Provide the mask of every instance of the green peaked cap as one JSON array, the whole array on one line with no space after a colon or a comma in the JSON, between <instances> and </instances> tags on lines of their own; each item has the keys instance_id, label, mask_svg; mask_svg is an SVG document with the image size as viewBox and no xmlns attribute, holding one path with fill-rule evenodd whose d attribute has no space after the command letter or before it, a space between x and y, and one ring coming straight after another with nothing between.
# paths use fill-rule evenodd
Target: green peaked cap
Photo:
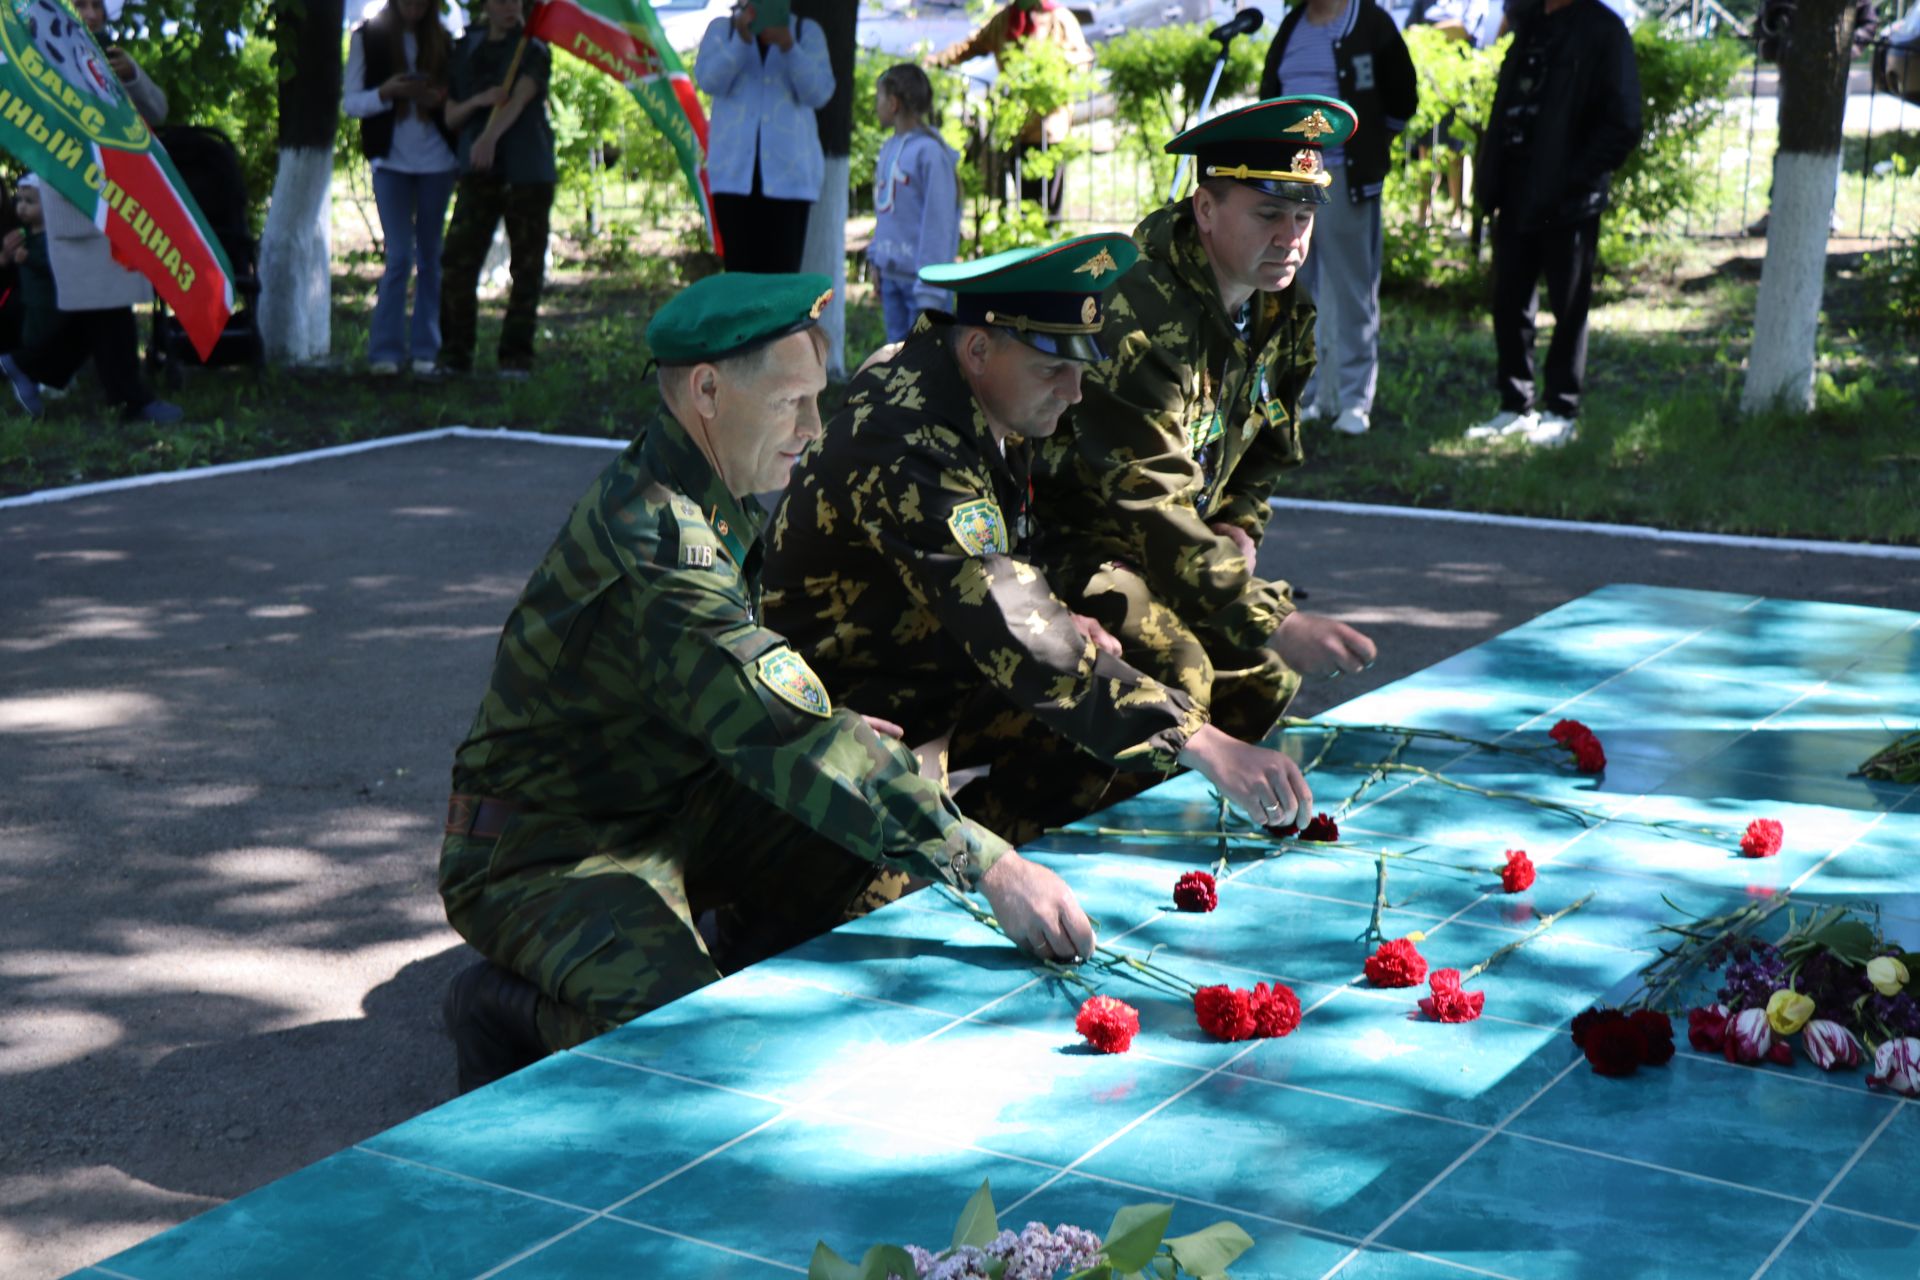
<instances>
[{"instance_id":1,"label":"green peaked cap","mask_svg":"<svg viewBox=\"0 0 1920 1280\"><path fill-rule=\"evenodd\" d=\"M1357 116L1348 105L1337 99L1312 94L1264 100L1214 117L1179 134L1164 146L1168 153L1193 155L1196 159L1196 180L1224 177L1242 181L1272 195L1315 204L1328 202L1331 179L1323 160L1324 149L1346 145L1357 129Z\"/></svg>"},{"instance_id":2,"label":"green peaked cap","mask_svg":"<svg viewBox=\"0 0 1920 1280\"><path fill-rule=\"evenodd\" d=\"M1110 232L1081 236L1038 248L1013 249L971 262L938 264L921 269L918 277L927 284L956 292L955 319L957 323L1003 328L1037 350L1086 362L1097 362L1105 358L1094 338L1103 323L1102 297L1138 259L1140 251L1129 236Z\"/></svg>"},{"instance_id":3,"label":"green peaked cap","mask_svg":"<svg viewBox=\"0 0 1920 1280\"><path fill-rule=\"evenodd\" d=\"M824 274L771 274L725 272L700 279L677 294L656 312L648 324L645 336L655 359L662 364L685 365L743 354L780 338L814 327L832 297L831 281Z\"/></svg>"}]
</instances>

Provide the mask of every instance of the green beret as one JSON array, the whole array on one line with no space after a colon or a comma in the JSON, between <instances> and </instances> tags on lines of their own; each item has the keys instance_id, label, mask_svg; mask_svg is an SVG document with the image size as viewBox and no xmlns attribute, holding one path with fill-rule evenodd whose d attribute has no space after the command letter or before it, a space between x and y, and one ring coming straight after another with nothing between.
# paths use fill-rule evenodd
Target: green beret
<instances>
[{"instance_id":1,"label":"green beret","mask_svg":"<svg viewBox=\"0 0 1920 1280\"><path fill-rule=\"evenodd\" d=\"M1331 97L1303 95L1265 100L1216 116L1183 132L1165 145L1167 153L1195 155L1198 180L1221 176L1242 181L1272 195L1309 203L1327 203L1331 179L1323 160L1323 149L1345 145L1357 129L1357 116L1347 104Z\"/></svg>"},{"instance_id":2,"label":"green beret","mask_svg":"<svg viewBox=\"0 0 1920 1280\"><path fill-rule=\"evenodd\" d=\"M646 338L655 359L662 364L679 365L716 361L745 353L784 337L814 327L833 295L829 277L819 274L768 274L724 272L701 279L678 293L656 312L647 325Z\"/></svg>"},{"instance_id":3,"label":"green beret","mask_svg":"<svg viewBox=\"0 0 1920 1280\"><path fill-rule=\"evenodd\" d=\"M1010 250L971 262L932 265L921 270L918 277L928 284L956 292L955 318L957 323L1004 328L1040 351L1090 363L1105 359L1094 338L1103 325L1101 298L1139 258L1138 246L1125 234L1108 232L1081 236L1044 247Z\"/></svg>"}]
</instances>

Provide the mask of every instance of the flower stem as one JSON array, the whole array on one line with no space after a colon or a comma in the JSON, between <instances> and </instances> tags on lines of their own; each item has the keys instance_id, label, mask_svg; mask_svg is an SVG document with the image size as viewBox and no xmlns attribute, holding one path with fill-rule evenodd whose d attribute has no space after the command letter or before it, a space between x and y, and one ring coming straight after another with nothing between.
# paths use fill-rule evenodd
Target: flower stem
<instances>
[{"instance_id":1,"label":"flower stem","mask_svg":"<svg viewBox=\"0 0 1920 1280\"><path fill-rule=\"evenodd\" d=\"M1282 729L1320 729L1328 731L1330 739L1344 732L1390 734L1459 744L1494 753L1551 758L1552 753L1560 750L1557 744L1511 745L1438 729L1381 724L1371 725L1331 724L1300 717L1282 717Z\"/></svg>"},{"instance_id":2,"label":"flower stem","mask_svg":"<svg viewBox=\"0 0 1920 1280\"><path fill-rule=\"evenodd\" d=\"M1536 926L1525 935L1501 947L1463 973L1461 979L1463 983L1483 973L1500 959L1523 946L1549 929L1559 920L1583 908L1593 898L1594 894L1590 892L1569 905L1549 915L1540 918Z\"/></svg>"},{"instance_id":3,"label":"flower stem","mask_svg":"<svg viewBox=\"0 0 1920 1280\"><path fill-rule=\"evenodd\" d=\"M1199 989L1197 984L1134 953L1103 945L1097 945L1085 964L1109 973L1125 972L1141 981L1159 985L1177 995L1190 997ZM994 916L949 886L943 884L934 886L950 901L962 908L977 921L1005 937L1007 933ZM1094 988L1082 973L1056 961L1034 957L1033 962L1048 973L1090 991Z\"/></svg>"}]
</instances>

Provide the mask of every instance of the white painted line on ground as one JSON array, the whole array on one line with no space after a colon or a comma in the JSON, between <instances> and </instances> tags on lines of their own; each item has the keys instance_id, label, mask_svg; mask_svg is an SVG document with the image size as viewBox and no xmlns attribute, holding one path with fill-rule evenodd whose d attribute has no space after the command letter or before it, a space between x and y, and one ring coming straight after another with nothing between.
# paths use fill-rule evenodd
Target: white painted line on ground
<instances>
[{"instance_id":1,"label":"white painted line on ground","mask_svg":"<svg viewBox=\"0 0 1920 1280\"><path fill-rule=\"evenodd\" d=\"M1920 562L1920 547L1722 534L1661 529L1657 527L1563 520L1485 513L1294 498L1272 498L1269 505L1276 510L1294 510L1484 525L1512 528L1758 550L1867 557Z\"/></svg>"}]
</instances>

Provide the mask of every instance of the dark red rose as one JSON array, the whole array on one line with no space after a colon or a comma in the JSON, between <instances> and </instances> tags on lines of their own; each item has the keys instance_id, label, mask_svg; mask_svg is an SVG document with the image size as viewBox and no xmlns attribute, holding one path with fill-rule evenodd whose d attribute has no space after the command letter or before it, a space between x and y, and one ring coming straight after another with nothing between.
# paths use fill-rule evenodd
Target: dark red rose
<instances>
[{"instance_id":1,"label":"dark red rose","mask_svg":"<svg viewBox=\"0 0 1920 1280\"><path fill-rule=\"evenodd\" d=\"M1432 973L1429 978L1430 996L1420 998L1420 1008L1438 1022L1453 1023L1472 1021L1481 1016L1485 998L1484 993L1479 991L1467 992L1462 989L1460 974L1456 969L1442 969Z\"/></svg>"},{"instance_id":2,"label":"dark red rose","mask_svg":"<svg viewBox=\"0 0 1920 1280\"><path fill-rule=\"evenodd\" d=\"M1138 1011L1124 1002L1108 996L1097 995L1087 999L1079 1009L1075 1022L1076 1029L1094 1049L1104 1054L1126 1053L1139 1029Z\"/></svg>"},{"instance_id":3,"label":"dark red rose","mask_svg":"<svg viewBox=\"0 0 1920 1280\"><path fill-rule=\"evenodd\" d=\"M1633 1074L1646 1056L1645 1036L1638 1025L1617 1010L1609 1010L1610 1016L1597 1021L1587 1029L1583 1052L1597 1074L1616 1077Z\"/></svg>"},{"instance_id":4,"label":"dark red rose","mask_svg":"<svg viewBox=\"0 0 1920 1280\"><path fill-rule=\"evenodd\" d=\"M1506 864L1501 871L1502 889L1508 893L1519 893L1529 888L1535 883L1536 875L1534 865L1524 850L1509 850L1505 852Z\"/></svg>"},{"instance_id":5,"label":"dark red rose","mask_svg":"<svg viewBox=\"0 0 1920 1280\"><path fill-rule=\"evenodd\" d=\"M1178 909L1191 912L1211 912L1216 908L1218 899L1216 881L1212 875L1204 871L1191 871L1180 876L1174 888L1173 899Z\"/></svg>"},{"instance_id":6,"label":"dark red rose","mask_svg":"<svg viewBox=\"0 0 1920 1280\"><path fill-rule=\"evenodd\" d=\"M1550 739L1563 746L1568 746L1574 741L1580 738L1593 736L1590 730L1580 721L1569 719L1562 719L1555 724L1549 732Z\"/></svg>"},{"instance_id":7,"label":"dark red rose","mask_svg":"<svg viewBox=\"0 0 1920 1280\"><path fill-rule=\"evenodd\" d=\"M1586 738L1576 740L1571 746L1577 768L1583 773L1596 774L1604 772L1606 765L1606 756L1599 740L1589 734Z\"/></svg>"},{"instance_id":8,"label":"dark red rose","mask_svg":"<svg viewBox=\"0 0 1920 1280\"><path fill-rule=\"evenodd\" d=\"M1263 1038L1284 1037L1297 1028L1302 1016L1300 1002L1292 989L1276 981L1271 987L1264 983L1258 984L1248 996L1255 1023L1255 1035Z\"/></svg>"},{"instance_id":9,"label":"dark red rose","mask_svg":"<svg viewBox=\"0 0 1920 1280\"><path fill-rule=\"evenodd\" d=\"M1364 968L1367 979L1373 986L1385 988L1405 988L1419 985L1427 976L1428 964L1410 939L1401 938L1384 943L1365 961Z\"/></svg>"},{"instance_id":10,"label":"dark red rose","mask_svg":"<svg viewBox=\"0 0 1920 1280\"><path fill-rule=\"evenodd\" d=\"M1712 1006L1696 1008L1689 1011L1689 1040L1694 1050L1705 1053L1716 1053L1722 1050L1731 1013L1726 1006L1717 1004Z\"/></svg>"},{"instance_id":11,"label":"dark red rose","mask_svg":"<svg viewBox=\"0 0 1920 1280\"><path fill-rule=\"evenodd\" d=\"M1299 838L1303 841L1326 842L1334 842L1339 840L1339 831L1336 821L1332 816L1322 813L1315 816L1301 832Z\"/></svg>"},{"instance_id":12,"label":"dark red rose","mask_svg":"<svg viewBox=\"0 0 1920 1280\"><path fill-rule=\"evenodd\" d=\"M1642 1064L1650 1066L1666 1065L1675 1054L1674 1033L1671 1021L1664 1013L1649 1009L1639 1009L1629 1015L1629 1020L1639 1031L1643 1039Z\"/></svg>"},{"instance_id":13,"label":"dark red rose","mask_svg":"<svg viewBox=\"0 0 1920 1280\"><path fill-rule=\"evenodd\" d=\"M1784 829L1780 822L1768 819L1756 819L1749 824L1740 843L1741 852L1747 857L1760 858L1775 856L1780 852L1783 842Z\"/></svg>"},{"instance_id":14,"label":"dark red rose","mask_svg":"<svg viewBox=\"0 0 1920 1280\"><path fill-rule=\"evenodd\" d=\"M1201 988L1194 996L1194 1005L1197 1022L1204 1031L1220 1040L1237 1041L1251 1038L1258 1029L1248 992L1220 985Z\"/></svg>"}]
</instances>

